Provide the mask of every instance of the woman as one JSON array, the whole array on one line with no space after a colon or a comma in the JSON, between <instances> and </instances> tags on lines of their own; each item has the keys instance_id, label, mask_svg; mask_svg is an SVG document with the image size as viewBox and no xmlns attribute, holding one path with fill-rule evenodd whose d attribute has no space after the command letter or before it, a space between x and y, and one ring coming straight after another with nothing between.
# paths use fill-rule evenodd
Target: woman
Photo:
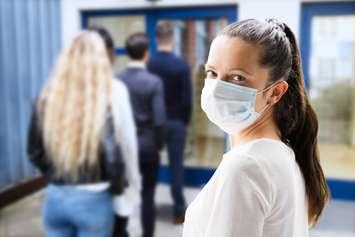
<instances>
[{"instance_id":1,"label":"woman","mask_svg":"<svg viewBox=\"0 0 355 237\"><path fill-rule=\"evenodd\" d=\"M230 136L231 150L224 154L222 161L211 179L187 209L183 237L216 237L308 237L308 227L318 220L328 199L329 193L319 160L317 141L318 121L307 97L304 85L299 52L294 35L288 26L275 20L261 21L250 19L228 25L212 42L206 66L207 75L201 98L201 106L208 118Z\"/></svg>"},{"instance_id":2,"label":"woman","mask_svg":"<svg viewBox=\"0 0 355 237\"><path fill-rule=\"evenodd\" d=\"M44 204L43 212L45 236L100 236L104 237L112 236L114 214L113 210L112 195L128 196L132 199L138 199L140 190L137 156L137 148L134 123L130 106L128 91L122 83L113 79L109 58L102 38L96 33L89 31L83 31L73 39L69 46L61 55L52 76L40 94L32 115L28 140L28 152L29 158L41 171L49 183ZM127 189L127 180L130 185Z\"/></svg>"}]
</instances>

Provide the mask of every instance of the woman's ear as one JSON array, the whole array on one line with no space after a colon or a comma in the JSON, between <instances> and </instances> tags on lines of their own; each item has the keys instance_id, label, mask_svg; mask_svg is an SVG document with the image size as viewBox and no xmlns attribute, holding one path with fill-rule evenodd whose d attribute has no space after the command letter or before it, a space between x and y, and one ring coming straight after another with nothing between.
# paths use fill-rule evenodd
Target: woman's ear
<instances>
[{"instance_id":1,"label":"woman's ear","mask_svg":"<svg viewBox=\"0 0 355 237\"><path fill-rule=\"evenodd\" d=\"M286 92L288 89L288 83L284 80L282 80L279 82L274 86L272 94L270 100L272 103L273 104L277 103L282 97Z\"/></svg>"}]
</instances>

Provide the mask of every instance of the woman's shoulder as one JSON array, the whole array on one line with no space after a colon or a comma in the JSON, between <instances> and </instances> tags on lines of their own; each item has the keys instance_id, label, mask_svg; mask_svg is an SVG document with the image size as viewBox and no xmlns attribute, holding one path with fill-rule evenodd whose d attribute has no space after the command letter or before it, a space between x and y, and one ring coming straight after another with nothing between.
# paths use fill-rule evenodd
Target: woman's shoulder
<instances>
[{"instance_id":1,"label":"woman's shoulder","mask_svg":"<svg viewBox=\"0 0 355 237\"><path fill-rule=\"evenodd\" d=\"M216 174L216 178L217 182L224 185L231 185L227 188L234 188L238 189L242 188L245 192L254 193L268 206L271 206L273 198L275 195L275 189L273 181L269 171L268 171L263 162L260 162L259 158L253 155L250 151L251 147L242 147L238 150L233 149L224 155L222 160L218 168L218 173Z\"/></svg>"},{"instance_id":2,"label":"woman's shoulder","mask_svg":"<svg viewBox=\"0 0 355 237\"><path fill-rule=\"evenodd\" d=\"M225 154L224 153L223 158L219 166L219 168L222 174L236 181L241 180L241 176L252 179L256 181L265 179L263 174L265 171L264 165L259 159L249 152L250 147L237 147L239 148L234 148Z\"/></svg>"},{"instance_id":3,"label":"woman's shoulder","mask_svg":"<svg viewBox=\"0 0 355 237\"><path fill-rule=\"evenodd\" d=\"M120 93L123 93L128 94L128 90L126 86L120 79L114 78L112 81L112 91L114 94L122 92Z\"/></svg>"},{"instance_id":4,"label":"woman's shoulder","mask_svg":"<svg viewBox=\"0 0 355 237\"><path fill-rule=\"evenodd\" d=\"M127 87L123 82L118 79L113 79L112 83L111 96L111 104L114 106L123 107L121 106L127 107L125 106L130 106L130 96L129 91Z\"/></svg>"},{"instance_id":5,"label":"woman's shoulder","mask_svg":"<svg viewBox=\"0 0 355 237\"><path fill-rule=\"evenodd\" d=\"M268 191L272 195L277 192L277 186L283 183L287 183L293 179L292 174L292 170L297 166L292 149L280 141L269 139L258 139L241 146L233 148L232 150L225 154L221 164L224 173L229 173L229 177L236 181L234 182L239 182L238 179L248 180L252 183L256 185L261 192L268 196Z\"/></svg>"},{"instance_id":6,"label":"woman's shoulder","mask_svg":"<svg viewBox=\"0 0 355 237\"><path fill-rule=\"evenodd\" d=\"M261 138L249 142L240 146L234 147L228 152L223 156L228 157L238 157L240 162L244 165L244 163L250 165L254 164L255 165L261 166L264 168L272 168L274 163L291 163L295 161L294 154L293 150L287 145L281 141L265 138Z\"/></svg>"},{"instance_id":7,"label":"woman's shoulder","mask_svg":"<svg viewBox=\"0 0 355 237\"><path fill-rule=\"evenodd\" d=\"M115 122L116 127L117 126L121 126L121 121L124 120L131 119L131 105L130 101L129 92L125 84L119 80L117 79L113 79L112 83L111 94L110 104Z\"/></svg>"},{"instance_id":8,"label":"woman's shoulder","mask_svg":"<svg viewBox=\"0 0 355 237\"><path fill-rule=\"evenodd\" d=\"M280 141L269 139L258 139L233 148L223 156L220 166L224 173L231 173L232 176L245 176L264 185L268 182L273 183L272 179L276 173L284 172L288 172L289 168L295 163L293 150Z\"/></svg>"}]
</instances>

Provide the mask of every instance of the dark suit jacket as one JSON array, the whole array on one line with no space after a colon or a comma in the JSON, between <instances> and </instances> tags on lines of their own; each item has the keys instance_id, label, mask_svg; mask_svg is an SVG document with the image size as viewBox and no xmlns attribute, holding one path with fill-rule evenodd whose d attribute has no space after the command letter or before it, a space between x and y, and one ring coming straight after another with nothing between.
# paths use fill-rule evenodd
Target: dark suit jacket
<instances>
[{"instance_id":1,"label":"dark suit jacket","mask_svg":"<svg viewBox=\"0 0 355 237\"><path fill-rule=\"evenodd\" d=\"M164 94L162 82L157 76L151 73L143 67L135 66L129 66L121 72L117 77L125 83L130 93L130 97L132 105L135 122L137 127L139 148L140 152L148 152L158 150L162 147L164 138L163 136L164 132L163 129L165 125L166 118L165 111ZM149 159L149 157L145 157L144 159Z\"/></svg>"}]
</instances>

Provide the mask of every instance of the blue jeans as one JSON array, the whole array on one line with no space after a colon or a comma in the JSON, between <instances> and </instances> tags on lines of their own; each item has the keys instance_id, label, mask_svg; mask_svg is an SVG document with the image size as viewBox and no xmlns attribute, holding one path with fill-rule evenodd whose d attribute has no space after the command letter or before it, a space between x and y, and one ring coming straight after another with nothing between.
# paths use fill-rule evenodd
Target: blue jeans
<instances>
[{"instance_id":1,"label":"blue jeans","mask_svg":"<svg viewBox=\"0 0 355 237\"><path fill-rule=\"evenodd\" d=\"M166 130L167 147L169 159L169 163L171 175L171 192L174 202L174 214L175 216L183 214L186 208L186 202L183 194L184 174L184 168L183 164L184 156L184 151L186 139L186 125L182 121L178 120L168 120L166 123Z\"/></svg>"},{"instance_id":2,"label":"blue jeans","mask_svg":"<svg viewBox=\"0 0 355 237\"><path fill-rule=\"evenodd\" d=\"M57 185L49 184L46 195L43 208L43 214L45 234L46 237L69 237L73 236L84 237L112 237L114 215L111 195L107 191L95 192L77 189L74 185Z\"/></svg>"}]
</instances>

